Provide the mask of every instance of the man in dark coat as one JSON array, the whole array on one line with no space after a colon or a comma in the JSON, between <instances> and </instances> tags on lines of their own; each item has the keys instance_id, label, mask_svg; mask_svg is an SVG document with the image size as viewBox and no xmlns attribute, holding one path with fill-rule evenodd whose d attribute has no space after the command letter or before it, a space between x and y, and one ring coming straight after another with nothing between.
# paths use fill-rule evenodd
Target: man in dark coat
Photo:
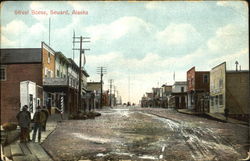
<instances>
[{"instance_id":1,"label":"man in dark coat","mask_svg":"<svg viewBox=\"0 0 250 161\"><path fill-rule=\"evenodd\" d=\"M29 111L28 110L28 106L26 105L24 105L22 109L23 110L19 112L16 117L18 121L19 126L20 126L21 131L20 136L20 142L25 142L29 141L29 130L31 119L31 115Z\"/></svg>"},{"instance_id":2,"label":"man in dark coat","mask_svg":"<svg viewBox=\"0 0 250 161\"><path fill-rule=\"evenodd\" d=\"M41 107L39 106L38 106L34 115L33 122L34 120L34 127L33 132L32 141L35 142L36 136L37 130L38 132L38 142L42 141L41 140L42 122L43 123L46 119L46 115L45 113L41 111Z\"/></svg>"},{"instance_id":3,"label":"man in dark coat","mask_svg":"<svg viewBox=\"0 0 250 161\"><path fill-rule=\"evenodd\" d=\"M49 112L45 106L44 105L41 111L45 113L46 118L42 124L43 130L44 131L46 131L46 124L49 116Z\"/></svg>"}]
</instances>

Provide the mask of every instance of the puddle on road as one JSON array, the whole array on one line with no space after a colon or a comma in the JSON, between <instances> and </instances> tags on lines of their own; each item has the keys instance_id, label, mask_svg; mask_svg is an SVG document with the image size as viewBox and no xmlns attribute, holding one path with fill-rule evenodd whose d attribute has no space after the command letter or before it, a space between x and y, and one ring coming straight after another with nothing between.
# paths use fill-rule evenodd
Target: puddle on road
<instances>
[{"instance_id":1,"label":"puddle on road","mask_svg":"<svg viewBox=\"0 0 250 161\"><path fill-rule=\"evenodd\" d=\"M154 160L158 160L158 157L149 155L142 155L144 156L140 156L137 158L144 159L149 159Z\"/></svg>"},{"instance_id":2,"label":"puddle on road","mask_svg":"<svg viewBox=\"0 0 250 161\"><path fill-rule=\"evenodd\" d=\"M119 142L117 140L104 138L96 137L95 137L84 135L80 133L73 133L71 134L78 138L94 142L104 144L104 143Z\"/></svg>"},{"instance_id":3,"label":"puddle on road","mask_svg":"<svg viewBox=\"0 0 250 161\"><path fill-rule=\"evenodd\" d=\"M180 123L172 121L172 120L166 118L162 118L154 115L152 114L145 113L139 112L142 113L144 115L146 115L152 117L157 120L162 121L160 122L166 123L167 126L166 127L171 129L172 131L176 131L175 130L180 128Z\"/></svg>"},{"instance_id":4,"label":"puddle on road","mask_svg":"<svg viewBox=\"0 0 250 161\"><path fill-rule=\"evenodd\" d=\"M153 160L157 160L159 159L157 156L147 155L141 155L137 156L137 155L131 153L117 152L109 152L111 153L102 154L104 153L99 153L95 156L98 157L105 157L113 155L117 155L121 157L122 156L129 156L130 158L135 157L141 159ZM160 160L161 159L163 158L160 158Z\"/></svg>"}]
</instances>

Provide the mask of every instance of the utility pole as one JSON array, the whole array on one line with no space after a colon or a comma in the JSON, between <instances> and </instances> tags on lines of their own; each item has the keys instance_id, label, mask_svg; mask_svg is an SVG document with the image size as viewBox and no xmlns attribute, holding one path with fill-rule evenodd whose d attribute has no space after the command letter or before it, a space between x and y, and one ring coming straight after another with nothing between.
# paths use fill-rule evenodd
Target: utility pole
<instances>
[{"instance_id":1,"label":"utility pole","mask_svg":"<svg viewBox=\"0 0 250 161\"><path fill-rule=\"evenodd\" d=\"M103 75L107 73L106 67L104 67L100 66L102 67L97 67L97 74L100 74L100 79L101 87L100 102L100 107L102 110L103 104L103 98L102 100L103 94Z\"/></svg>"},{"instance_id":2,"label":"utility pole","mask_svg":"<svg viewBox=\"0 0 250 161\"><path fill-rule=\"evenodd\" d=\"M128 101L130 104L130 74L129 72L128 83Z\"/></svg>"},{"instance_id":3,"label":"utility pole","mask_svg":"<svg viewBox=\"0 0 250 161\"><path fill-rule=\"evenodd\" d=\"M81 86L82 70L82 54L85 54L85 50L91 50L89 49L83 49L82 47L82 43L85 42L90 42L89 40L85 41L82 40L85 39L90 39L89 37L85 37L79 36L81 37L75 37L74 35L73 40L73 44L76 43L80 43L80 47L79 49L75 48L73 48L73 50L77 50L81 51L79 53L79 87L78 91L79 89L78 94L78 105L76 109L77 113L81 108ZM80 39L80 41L76 41L75 39ZM86 108L84 108L84 113L86 110Z\"/></svg>"},{"instance_id":4,"label":"utility pole","mask_svg":"<svg viewBox=\"0 0 250 161\"><path fill-rule=\"evenodd\" d=\"M49 18L49 47L50 45L50 36L51 24L51 18Z\"/></svg>"},{"instance_id":5,"label":"utility pole","mask_svg":"<svg viewBox=\"0 0 250 161\"><path fill-rule=\"evenodd\" d=\"M116 96L115 98L116 94L116 86L114 86L114 106L116 106Z\"/></svg>"},{"instance_id":6,"label":"utility pole","mask_svg":"<svg viewBox=\"0 0 250 161\"><path fill-rule=\"evenodd\" d=\"M111 79L109 80L110 86L110 105L112 108L112 87L113 79Z\"/></svg>"}]
</instances>

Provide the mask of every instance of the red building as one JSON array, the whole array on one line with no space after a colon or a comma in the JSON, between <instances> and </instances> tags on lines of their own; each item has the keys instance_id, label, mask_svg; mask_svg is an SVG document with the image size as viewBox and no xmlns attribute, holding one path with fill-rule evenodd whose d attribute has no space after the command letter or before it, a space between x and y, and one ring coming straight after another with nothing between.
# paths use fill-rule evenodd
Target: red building
<instances>
[{"instance_id":1,"label":"red building","mask_svg":"<svg viewBox=\"0 0 250 161\"><path fill-rule=\"evenodd\" d=\"M42 52L41 48L26 48L22 49L1 49L1 106L1 124L5 122L12 121L16 121L16 115L20 109L20 82L29 80L36 83L38 92L36 93L40 99L41 103L43 98L42 93L42 61L41 52Z\"/></svg>"},{"instance_id":2,"label":"red building","mask_svg":"<svg viewBox=\"0 0 250 161\"><path fill-rule=\"evenodd\" d=\"M192 109L198 112L209 112L209 97L208 99L209 93L209 71L195 71L195 67L192 67L191 69L187 71L187 83L188 105L188 109Z\"/></svg>"}]
</instances>

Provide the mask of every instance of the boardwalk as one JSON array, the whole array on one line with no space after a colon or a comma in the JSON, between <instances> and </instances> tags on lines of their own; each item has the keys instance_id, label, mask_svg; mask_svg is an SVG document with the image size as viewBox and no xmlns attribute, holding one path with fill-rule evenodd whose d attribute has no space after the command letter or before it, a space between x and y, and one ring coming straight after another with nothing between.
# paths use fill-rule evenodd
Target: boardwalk
<instances>
[{"instance_id":1,"label":"boardwalk","mask_svg":"<svg viewBox=\"0 0 250 161\"><path fill-rule=\"evenodd\" d=\"M5 158L1 158L4 160L5 159L6 161L10 160L17 161L53 161L53 160L47 153L42 146L42 144L46 139L55 129L57 125L57 122L60 121L61 117L56 114L54 115L53 115L48 119L46 131L42 133L41 139L41 143L35 142L24 143L20 143L19 140L16 141L10 144L3 147L2 153L4 154ZM32 136L32 131L30 134L31 138Z\"/></svg>"}]
</instances>

